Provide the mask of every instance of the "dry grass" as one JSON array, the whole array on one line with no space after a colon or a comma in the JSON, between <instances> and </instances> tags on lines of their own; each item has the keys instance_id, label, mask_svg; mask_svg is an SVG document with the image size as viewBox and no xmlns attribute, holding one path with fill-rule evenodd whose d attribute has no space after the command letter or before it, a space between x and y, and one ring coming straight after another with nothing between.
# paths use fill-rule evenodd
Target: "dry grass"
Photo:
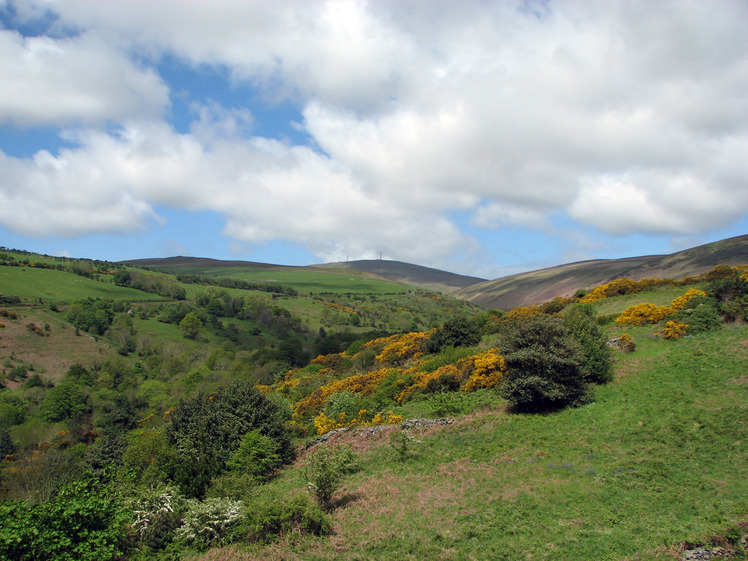
<instances>
[{"instance_id":1,"label":"dry grass","mask_svg":"<svg viewBox=\"0 0 748 561\"><path fill-rule=\"evenodd\" d=\"M22 365L32 365L35 371L41 373L45 378L56 379L62 377L72 364L78 362L88 367L95 362L101 363L115 354L108 344L97 341L86 333L75 336L75 329L65 322L61 321L45 310L30 308L14 308L20 319L14 320L2 318L5 328L0 329L0 363L5 370ZM46 323L51 327L44 337L34 334L25 327L31 322L42 328ZM18 382L7 381L7 385L11 388L18 386Z\"/></svg>"}]
</instances>

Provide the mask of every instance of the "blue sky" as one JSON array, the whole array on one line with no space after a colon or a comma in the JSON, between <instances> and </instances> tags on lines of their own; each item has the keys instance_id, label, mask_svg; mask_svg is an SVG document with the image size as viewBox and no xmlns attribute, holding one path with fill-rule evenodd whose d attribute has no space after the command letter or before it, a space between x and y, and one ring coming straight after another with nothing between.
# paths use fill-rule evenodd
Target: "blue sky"
<instances>
[{"instance_id":1,"label":"blue sky","mask_svg":"<svg viewBox=\"0 0 748 561\"><path fill-rule=\"evenodd\" d=\"M0 0L0 245L51 254L112 260L187 255L299 265L378 256L488 278L579 260L668 253L748 232L748 40L748 4L739 0L663 2L509 1L234 1Z\"/></svg>"}]
</instances>

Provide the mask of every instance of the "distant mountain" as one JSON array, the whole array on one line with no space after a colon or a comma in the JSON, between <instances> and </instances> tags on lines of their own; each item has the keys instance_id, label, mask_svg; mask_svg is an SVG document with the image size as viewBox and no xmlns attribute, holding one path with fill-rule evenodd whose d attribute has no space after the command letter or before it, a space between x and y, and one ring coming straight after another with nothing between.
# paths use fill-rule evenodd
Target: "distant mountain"
<instances>
[{"instance_id":1,"label":"distant mountain","mask_svg":"<svg viewBox=\"0 0 748 561\"><path fill-rule=\"evenodd\" d=\"M748 264L748 234L700 246L668 255L647 256L610 260L595 260L573 263L509 276L468 286L452 294L487 308L510 309L519 306L530 305L550 300L557 296L568 297L580 289L589 288L623 277L639 280L646 278L672 278L677 279L706 272L721 264L733 266Z\"/></svg>"},{"instance_id":2,"label":"distant mountain","mask_svg":"<svg viewBox=\"0 0 748 561\"><path fill-rule=\"evenodd\" d=\"M437 291L448 293L452 293L456 290L480 283L486 282L486 279L462 275L417 265L397 261L385 260L358 260L314 265L314 267L356 270L406 284Z\"/></svg>"},{"instance_id":3,"label":"distant mountain","mask_svg":"<svg viewBox=\"0 0 748 561\"><path fill-rule=\"evenodd\" d=\"M208 271L211 269L217 269L243 267L254 269L261 268L269 268L276 269L285 268L285 266L256 262L235 260L237 261L221 260L198 257L175 256L166 258L148 258L123 261L122 263L138 267L149 267L177 272L183 272Z\"/></svg>"},{"instance_id":4,"label":"distant mountain","mask_svg":"<svg viewBox=\"0 0 748 561\"><path fill-rule=\"evenodd\" d=\"M341 273L355 271L370 277L379 277L386 280L445 293L450 293L473 284L484 282L488 279L466 276L426 267L396 261L380 260L364 260L313 265L301 267L277 265L247 261L228 261L206 258L177 256L176 257L129 260L122 263L131 265L181 273L230 275L240 269L253 270L300 270L321 269L331 273L338 271Z\"/></svg>"}]
</instances>

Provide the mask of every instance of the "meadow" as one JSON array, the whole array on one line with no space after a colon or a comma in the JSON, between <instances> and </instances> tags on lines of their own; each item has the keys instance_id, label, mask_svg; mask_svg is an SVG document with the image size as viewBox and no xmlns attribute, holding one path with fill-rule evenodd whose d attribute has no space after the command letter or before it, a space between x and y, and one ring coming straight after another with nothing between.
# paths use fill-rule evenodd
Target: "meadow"
<instances>
[{"instance_id":1,"label":"meadow","mask_svg":"<svg viewBox=\"0 0 748 561\"><path fill-rule=\"evenodd\" d=\"M348 477L340 494L340 506L332 513L334 533L328 538L287 537L278 544L257 548L217 550L193 559L233 561L263 559L312 560L334 559L387 560L416 559L470 560L491 559L593 560L610 559L677 559L685 544L722 542L746 531L748 502L748 326L742 325L672 342L652 337L650 328L638 328L633 335L639 349L631 354L617 354L615 381L597 389L594 403L544 415L512 414L490 389L463 398L464 413L446 428L413 430L412 453L402 462L392 449L387 436L395 427L375 434L348 432L336 438L335 445L350 444L360 457L360 471ZM303 492L302 458L263 491L277 496ZM407 417L423 403L416 402L395 411Z\"/></svg>"}]
</instances>

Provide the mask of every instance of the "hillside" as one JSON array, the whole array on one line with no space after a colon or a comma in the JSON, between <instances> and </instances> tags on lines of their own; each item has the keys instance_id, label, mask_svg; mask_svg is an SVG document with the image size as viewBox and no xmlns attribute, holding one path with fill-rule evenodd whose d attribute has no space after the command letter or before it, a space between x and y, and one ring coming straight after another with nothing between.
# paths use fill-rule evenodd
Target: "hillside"
<instances>
[{"instance_id":1,"label":"hillside","mask_svg":"<svg viewBox=\"0 0 748 561\"><path fill-rule=\"evenodd\" d=\"M722 266L687 281L612 282L589 291L585 297L505 313L354 271L297 268L244 283L236 280L247 268L206 265L219 275L180 273L8 251L0 255L0 541L0 561L48 559L241 561L284 559L288 561L438 559L643 560L680 561L682 549L721 546L748 560L740 539L748 533L748 384L748 271ZM278 283L281 277L301 288L317 275L317 292L298 292ZM686 256L686 266L717 252L699 247L702 255Z\"/></svg>"},{"instance_id":2,"label":"hillside","mask_svg":"<svg viewBox=\"0 0 748 561\"><path fill-rule=\"evenodd\" d=\"M646 278L668 278L679 279L704 273L721 264L733 266L748 264L748 234L700 246L668 255L645 256L611 260L594 260L562 265L509 276L469 286L454 293L456 297L465 299L486 308L511 309L518 306L530 305L550 300L556 297L571 297L580 289L586 289L623 277L639 280Z\"/></svg>"},{"instance_id":3,"label":"hillside","mask_svg":"<svg viewBox=\"0 0 748 561\"><path fill-rule=\"evenodd\" d=\"M410 285L446 293L453 292L457 289L464 288L487 280L476 277L467 276L407 263L388 260L357 260L353 261L340 262L315 265L315 267L342 269L350 269L376 275L391 280L404 283Z\"/></svg>"}]
</instances>

